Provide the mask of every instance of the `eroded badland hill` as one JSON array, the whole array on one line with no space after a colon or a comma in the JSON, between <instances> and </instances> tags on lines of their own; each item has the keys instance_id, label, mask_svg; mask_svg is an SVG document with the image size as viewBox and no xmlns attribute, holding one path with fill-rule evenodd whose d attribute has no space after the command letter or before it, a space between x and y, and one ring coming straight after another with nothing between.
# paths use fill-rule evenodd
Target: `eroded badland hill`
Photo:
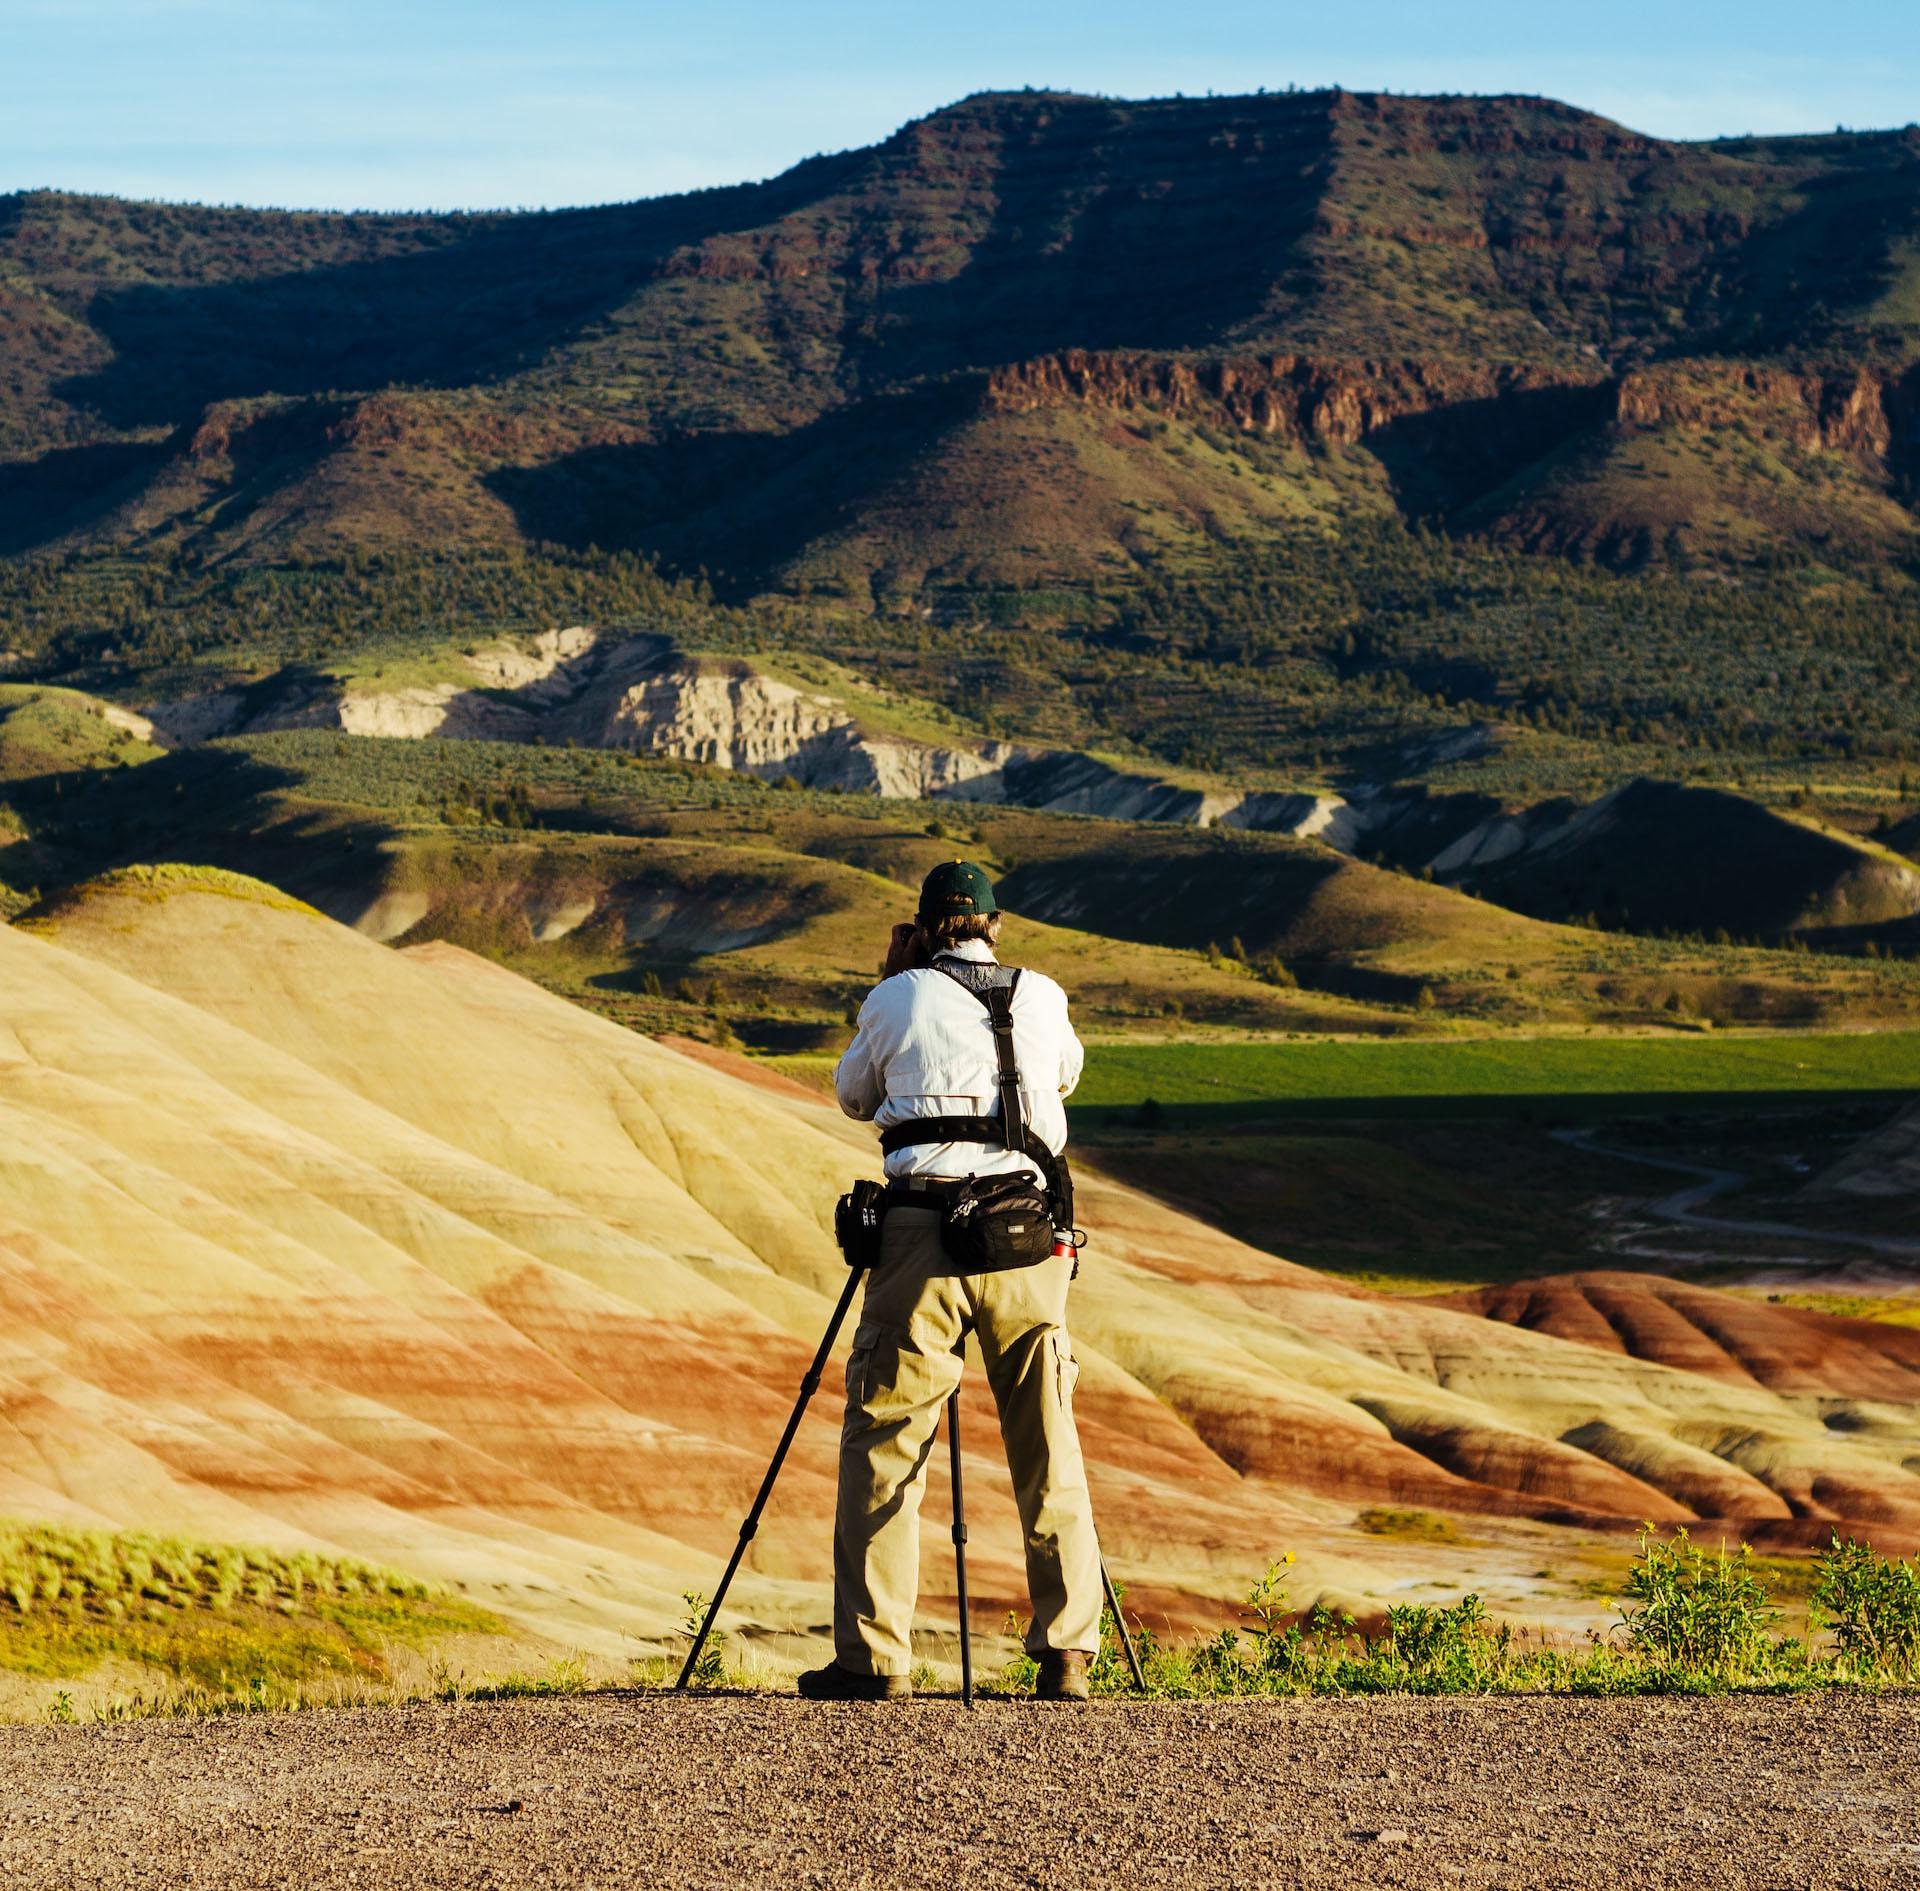
<instances>
[{"instance_id":1,"label":"eroded badland hill","mask_svg":"<svg viewBox=\"0 0 1920 1891\"><path fill-rule=\"evenodd\" d=\"M684 1589L712 1580L843 1274L825 1223L835 1191L872 1160L867 1138L803 1092L633 1036L457 948L391 951L252 881L183 870L108 879L0 936L7 1004L0 1077L6 1131L0 1281L7 1312L0 1508L20 1514L351 1552L460 1584L471 1599L557 1641L613 1656L668 1645ZM1218 1619L1282 1545L1298 1551L1297 1599L1321 1596L1364 1615L1466 1581L1512 1612L1571 1627L1596 1607L1579 1577L1616 1561L1639 1520L1699 1521L1778 1548L1857 1530L1889 1549L1920 1540L1920 1488L1909 1459L1920 1416L1920 1332L1603 1273L1560 1281L1556 1299L1422 1302L1368 1292L1256 1250L1097 1174L1082 1198L1096 1241L1075 1296L1082 1415L1109 1554L1140 1608L1173 1625ZM825 1623L836 1394L824 1390L736 1594L736 1627L778 1652ZM985 1411L971 1432L978 1601L984 1616L1019 1606L1018 1533ZM1355 1528L1356 1513L1448 1512L1443 1579L1432 1542ZM928 1613L951 1609L949 1576L929 1531Z\"/></svg>"}]
</instances>

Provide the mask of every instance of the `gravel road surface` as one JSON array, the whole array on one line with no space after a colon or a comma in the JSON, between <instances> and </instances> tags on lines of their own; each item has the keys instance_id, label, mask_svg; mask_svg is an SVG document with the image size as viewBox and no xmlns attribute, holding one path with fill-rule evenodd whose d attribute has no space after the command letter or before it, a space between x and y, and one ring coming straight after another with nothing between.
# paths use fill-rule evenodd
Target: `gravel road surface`
<instances>
[{"instance_id":1,"label":"gravel road surface","mask_svg":"<svg viewBox=\"0 0 1920 1891\"><path fill-rule=\"evenodd\" d=\"M60 1728L0 1728L0 1883L15 1891L52 1887L352 1887L905 1886L1519 1886L1912 1887L1920 1884L1920 1697L1626 1701L1389 1699L1217 1704L1103 1704L1088 1709L1020 1703L806 1706L789 1697L594 1697Z\"/></svg>"}]
</instances>

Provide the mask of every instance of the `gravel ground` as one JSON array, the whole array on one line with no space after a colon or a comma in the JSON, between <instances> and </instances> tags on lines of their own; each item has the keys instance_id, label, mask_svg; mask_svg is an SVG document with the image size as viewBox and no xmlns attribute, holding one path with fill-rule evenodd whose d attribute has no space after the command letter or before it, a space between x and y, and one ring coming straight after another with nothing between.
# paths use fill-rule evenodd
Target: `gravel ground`
<instances>
[{"instance_id":1,"label":"gravel ground","mask_svg":"<svg viewBox=\"0 0 1920 1891\"><path fill-rule=\"evenodd\" d=\"M1064 1707L1019 1703L806 1706L789 1697L594 1697L63 1728L0 1728L0 1883L16 1891L46 1886L337 1887L912 1886L1415 1886L1602 1887L1659 1885L1891 1887L1920 1885L1920 1697L1627 1701L1391 1699Z\"/></svg>"}]
</instances>

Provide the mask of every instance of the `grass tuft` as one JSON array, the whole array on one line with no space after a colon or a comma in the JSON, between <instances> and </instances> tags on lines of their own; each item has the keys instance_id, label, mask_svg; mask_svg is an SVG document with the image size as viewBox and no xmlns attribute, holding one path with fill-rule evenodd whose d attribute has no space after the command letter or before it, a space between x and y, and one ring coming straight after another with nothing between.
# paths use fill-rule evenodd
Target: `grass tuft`
<instances>
[{"instance_id":1,"label":"grass tuft","mask_svg":"<svg viewBox=\"0 0 1920 1891\"><path fill-rule=\"evenodd\" d=\"M177 1698L205 1711L297 1705L320 1683L387 1684L397 1648L420 1648L448 1635L502 1633L499 1618L419 1579L351 1559L47 1525L0 1523L0 1672L67 1681L109 1662L152 1670L155 1692L133 1697L145 1701Z\"/></svg>"}]
</instances>

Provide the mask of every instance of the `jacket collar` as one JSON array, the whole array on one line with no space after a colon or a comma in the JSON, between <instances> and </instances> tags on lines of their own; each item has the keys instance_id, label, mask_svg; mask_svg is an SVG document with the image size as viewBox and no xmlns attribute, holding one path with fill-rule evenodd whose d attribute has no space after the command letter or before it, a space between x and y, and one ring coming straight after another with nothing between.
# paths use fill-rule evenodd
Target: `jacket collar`
<instances>
[{"instance_id":1,"label":"jacket collar","mask_svg":"<svg viewBox=\"0 0 1920 1891\"><path fill-rule=\"evenodd\" d=\"M957 942L953 947L936 954L936 958L955 958L974 963L995 964L997 960L992 950L984 940L965 940Z\"/></svg>"}]
</instances>

